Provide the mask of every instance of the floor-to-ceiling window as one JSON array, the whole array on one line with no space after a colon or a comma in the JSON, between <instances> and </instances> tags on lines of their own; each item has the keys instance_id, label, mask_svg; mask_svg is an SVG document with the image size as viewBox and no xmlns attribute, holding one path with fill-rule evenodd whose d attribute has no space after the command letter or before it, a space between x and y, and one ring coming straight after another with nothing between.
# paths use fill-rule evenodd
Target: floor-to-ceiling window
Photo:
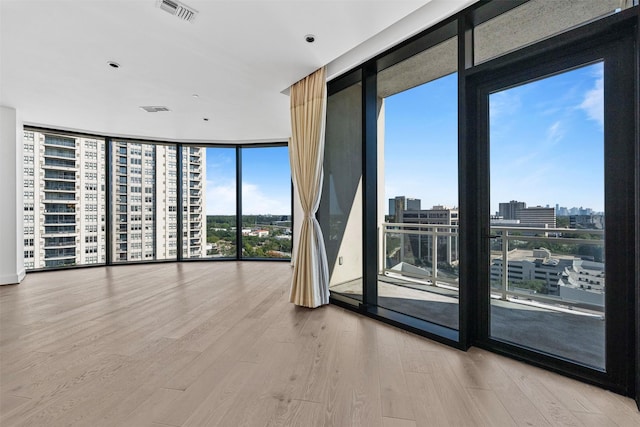
<instances>
[{"instance_id":1,"label":"floor-to-ceiling window","mask_svg":"<svg viewBox=\"0 0 640 427\"><path fill-rule=\"evenodd\" d=\"M452 329L458 330L459 272L458 219L460 214L458 199L458 150L457 37L452 37L379 72L377 78L377 96L380 110L378 121L378 144L384 147L378 153L383 170L378 172L378 188L384 190L384 213L378 219L381 235L378 245L380 253L378 285L378 305L399 312Z\"/></svg>"},{"instance_id":2,"label":"floor-to-ceiling window","mask_svg":"<svg viewBox=\"0 0 640 427\"><path fill-rule=\"evenodd\" d=\"M353 305L362 302L363 288L363 279L362 236L363 232L362 179L362 85L356 82L347 82L346 87L341 87L328 96L326 135L325 140L324 177L322 195L317 216L322 228L327 255L330 277L330 290L335 295L340 295Z\"/></svg>"},{"instance_id":3,"label":"floor-to-ceiling window","mask_svg":"<svg viewBox=\"0 0 640 427\"><path fill-rule=\"evenodd\" d=\"M111 223L112 262L144 261L177 259L178 243L178 201L177 150L175 145L152 144L128 141L113 140L111 150L111 200L113 212Z\"/></svg>"},{"instance_id":4,"label":"floor-to-ceiling window","mask_svg":"<svg viewBox=\"0 0 640 427\"><path fill-rule=\"evenodd\" d=\"M332 301L357 307L361 312L465 349L475 344L625 393L634 393L633 378L637 373L637 325L634 317L638 310L637 223L638 130L637 10L624 10L638 4L615 1L558 2L535 0L480 3L329 82L324 175L345 180L325 183L319 215L332 267L342 265L339 254L332 265L331 237L338 236L341 251L361 251L362 263L352 283L332 283ZM356 169L362 178L362 198L349 198L358 217L359 242L347 241L344 229L335 234L329 210L341 190L350 188L350 176L338 159L352 157L350 146L361 150ZM360 133L350 140L345 122ZM351 81L356 96L343 97Z\"/></svg>"},{"instance_id":5,"label":"floor-to-ceiling window","mask_svg":"<svg viewBox=\"0 0 640 427\"><path fill-rule=\"evenodd\" d=\"M292 200L290 168L286 144L231 146L176 144L92 136L27 127L24 132L24 260L27 271L98 264L203 259L290 259L292 244ZM242 219L237 213L239 206L244 206Z\"/></svg>"},{"instance_id":6,"label":"floor-to-ceiling window","mask_svg":"<svg viewBox=\"0 0 640 427\"><path fill-rule=\"evenodd\" d=\"M236 149L232 147L193 146L189 145L182 148L182 188L183 258L216 258L220 259L236 257L236 194L237 190L236 177Z\"/></svg>"}]
</instances>

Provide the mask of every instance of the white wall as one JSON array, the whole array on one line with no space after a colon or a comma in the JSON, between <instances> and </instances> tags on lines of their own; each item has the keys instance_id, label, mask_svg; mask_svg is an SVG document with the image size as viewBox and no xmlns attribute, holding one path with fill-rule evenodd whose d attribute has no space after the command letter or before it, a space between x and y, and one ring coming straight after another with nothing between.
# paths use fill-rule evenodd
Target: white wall
<instances>
[{"instance_id":1,"label":"white wall","mask_svg":"<svg viewBox=\"0 0 640 427\"><path fill-rule=\"evenodd\" d=\"M23 177L22 164L23 160L22 137L22 123L15 109L8 107L0 106L0 200L2 200L2 207L0 213L0 285L13 284L19 283L25 276L23 261Z\"/></svg>"}]
</instances>

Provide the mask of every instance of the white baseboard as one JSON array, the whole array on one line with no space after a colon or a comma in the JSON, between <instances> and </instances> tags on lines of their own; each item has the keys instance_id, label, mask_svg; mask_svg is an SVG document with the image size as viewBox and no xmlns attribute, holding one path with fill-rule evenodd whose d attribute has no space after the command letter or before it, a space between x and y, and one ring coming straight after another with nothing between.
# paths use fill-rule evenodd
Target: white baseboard
<instances>
[{"instance_id":1,"label":"white baseboard","mask_svg":"<svg viewBox=\"0 0 640 427\"><path fill-rule=\"evenodd\" d=\"M0 276L0 286L2 285L6 285L19 284L24 278L26 274L26 272L24 268L17 272L17 274L13 274L5 275Z\"/></svg>"}]
</instances>

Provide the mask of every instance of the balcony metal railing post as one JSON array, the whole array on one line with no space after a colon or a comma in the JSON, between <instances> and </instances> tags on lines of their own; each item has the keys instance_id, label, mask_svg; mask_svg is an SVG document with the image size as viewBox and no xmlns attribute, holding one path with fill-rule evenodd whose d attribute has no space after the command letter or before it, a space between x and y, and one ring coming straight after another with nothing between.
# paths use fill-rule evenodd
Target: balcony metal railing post
<instances>
[{"instance_id":1,"label":"balcony metal railing post","mask_svg":"<svg viewBox=\"0 0 640 427\"><path fill-rule=\"evenodd\" d=\"M387 225L382 224L380 228L379 238L381 243L382 249L381 257L379 261L380 263L378 270L379 274L383 274L387 266L386 264L387 252L386 253L387 247L386 241L387 233Z\"/></svg>"},{"instance_id":2,"label":"balcony metal railing post","mask_svg":"<svg viewBox=\"0 0 640 427\"><path fill-rule=\"evenodd\" d=\"M436 280L437 274L437 261L438 257L437 246L438 239L437 234L437 228L434 228L434 231L432 235L432 274L434 285Z\"/></svg>"},{"instance_id":3,"label":"balcony metal railing post","mask_svg":"<svg viewBox=\"0 0 640 427\"><path fill-rule=\"evenodd\" d=\"M501 299L507 301L508 285L508 237L507 239L508 234L508 230L503 230L502 241L502 253L503 257L502 274L502 292Z\"/></svg>"}]
</instances>

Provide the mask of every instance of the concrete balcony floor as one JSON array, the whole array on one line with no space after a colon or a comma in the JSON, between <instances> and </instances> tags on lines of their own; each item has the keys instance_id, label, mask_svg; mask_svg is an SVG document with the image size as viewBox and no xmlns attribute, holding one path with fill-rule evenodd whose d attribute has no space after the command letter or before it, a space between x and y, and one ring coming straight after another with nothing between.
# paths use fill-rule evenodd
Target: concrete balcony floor
<instances>
[{"instance_id":1,"label":"concrete balcony floor","mask_svg":"<svg viewBox=\"0 0 640 427\"><path fill-rule=\"evenodd\" d=\"M491 299L491 334L492 338L571 360L581 364L604 370L605 362L605 322L602 317L578 311L559 310L539 304L531 305L524 302L516 302ZM378 284L379 306L457 330L459 326L458 295L457 291L428 285L421 285L414 282L386 276L379 276ZM362 300L362 279L358 279L330 287L331 291L357 300Z\"/></svg>"}]
</instances>

